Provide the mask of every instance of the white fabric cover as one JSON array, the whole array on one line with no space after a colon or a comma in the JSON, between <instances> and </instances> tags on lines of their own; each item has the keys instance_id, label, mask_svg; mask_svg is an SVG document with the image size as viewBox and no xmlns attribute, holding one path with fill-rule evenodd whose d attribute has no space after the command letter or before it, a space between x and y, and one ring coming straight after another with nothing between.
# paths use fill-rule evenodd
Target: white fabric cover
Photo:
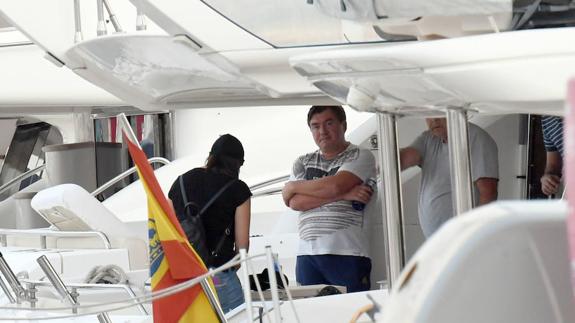
<instances>
[{"instance_id":1,"label":"white fabric cover","mask_svg":"<svg viewBox=\"0 0 575 323\"><path fill-rule=\"evenodd\" d=\"M382 323L457 323L514 322L529 323L552 322L575 322L575 311L570 283L569 249L565 224L568 206L562 201L500 201L483 206L453 218L432 235L411 259L392 288L390 296L385 305Z\"/></svg>"},{"instance_id":2,"label":"white fabric cover","mask_svg":"<svg viewBox=\"0 0 575 323\"><path fill-rule=\"evenodd\" d=\"M121 221L95 198L83 188L75 184L62 184L42 190L31 200L31 206L51 224L62 231L101 231L110 238L133 238L145 240L147 232L144 225L140 223L127 224Z\"/></svg>"}]
</instances>

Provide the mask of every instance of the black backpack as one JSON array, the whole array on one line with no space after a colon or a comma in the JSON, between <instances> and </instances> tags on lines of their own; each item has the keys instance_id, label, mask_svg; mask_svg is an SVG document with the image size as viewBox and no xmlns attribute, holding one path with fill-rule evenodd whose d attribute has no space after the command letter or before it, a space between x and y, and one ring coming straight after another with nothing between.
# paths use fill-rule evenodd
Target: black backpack
<instances>
[{"instance_id":1,"label":"black backpack","mask_svg":"<svg viewBox=\"0 0 575 323\"><path fill-rule=\"evenodd\" d=\"M182 228L192 246L196 252L202 259L205 265L209 266L213 258L217 257L219 252L222 247L225 240L231 233L230 230L234 220L227 226L224 233L218 242L215 249L210 251L207 245L206 235L204 226L200 216L215 202L220 195L237 180L233 179L228 182L207 202L200 211L198 204L193 202L189 202L185 189L183 178L183 176L179 176L179 181L182 197L184 204L184 215L179 217Z\"/></svg>"}]
</instances>

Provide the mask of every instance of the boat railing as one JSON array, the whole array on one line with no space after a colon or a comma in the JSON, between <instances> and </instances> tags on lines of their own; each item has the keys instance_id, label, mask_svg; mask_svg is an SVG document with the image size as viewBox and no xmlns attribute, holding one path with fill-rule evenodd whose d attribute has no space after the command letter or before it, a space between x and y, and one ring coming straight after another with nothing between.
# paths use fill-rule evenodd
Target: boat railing
<instances>
[{"instance_id":1,"label":"boat railing","mask_svg":"<svg viewBox=\"0 0 575 323\"><path fill-rule=\"evenodd\" d=\"M135 304L138 308L141 313L145 315L149 314L143 304L139 303L135 299L137 296L133 290L129 285L120 283L116 284L105 284L83 283L66 283L65 287L70 290L71 294L75 295L77 297L81 296L80 292L83 290L123 290L130 298L134 299ZM20 279L20 281L28 286L27 288L30 289L40 287L53 287L52 283L45 281L41 281L24 279Z\"/></svg>"},{"instance_id":2,"label":"boat railing","mask_svg":"<svg viewBox=\"0 0 575 323\"><path fill-rule=\"evenodd\" d=\"M253 193L253 196L254 198L267 196L275 195L281 193L282 189L281 187L279 188L272 188L265 190L263 190Z\"/></svg>"},{"instance_id":3,"label":"boat railing","mask_svg":"<svg viewBox=\"0 0 575 323\"><path fill-rule=\"evenodd\" d=\"M121 180L132 174L136 172L136 167L134 166L111 179L95 190L91 194L92 196L96 196L112 186ZM161 157L153 157L148 159L148 163L152 164L157 163L164 165L171 163L168 159Z\"/></svg>"},{"instance_id":4,"label":"boat railing","mask_svg":"<svg viewBox=\"0 0 575 323\"><path fill-rule=\"evenodd\" d=\"M253 198L275 195L281 193L283 187L274 187L266 189L262 189L269 186L287 181L290 176L288 175L278 177L274 178L250 186L250 189L253 193Z\"/></svg>"},{"instance_id":5,"label":"boat railing","mask_svg":"<svg viewBox=\"0 0 575 323\"><path fill-rule=\"evenodd\" d=\"M245 307L239 309L220 321L224 322L245 311L247 322L263 320L263 316L267 316L269 322L270 315L274 317L276 322L282 322L281 307L281 302L279 294L279 283L288 286L281 268L278 264L277 254L273 254L270 246L267 246L264 253L248 256L245 249L241 249L238 255L220 267L209 270L203 274L191 279L170 287L136 296L128 286L113 285L75 284L67 283L63 285L65 289L70 288L77 297L77 289L123 288L131 296L127 299L101 302L100 303L53 307L42 307L41 309L52 313L51 319L66 319L77 317L78 313L82 315L98 315L137 306L144 313L143 305L171 295L177 294L194 286L199 285L206 289L205 281L216 274L234 267L241 265L238 275L244 286ZM254 270L251 260L261 257L266 258L272 303L270 308L264 297L262 288ZM36 294L36 286L50 286L48 282L22 280L26 283L25 297L20 297L20 301L30 302L30 310L38 311L37 299L29 297L31 292ZM250 276L253 276L257 291L263 310L259 310L259 317L254 317L254 308L260 309L260 306L254 306L249 288L250 284ZM300 322L293 300L290 289L286 287L285 292L296 322ZM22 305L16 302L14 309L27 310ZM67 311L71 310L73 314L62 314L58 316L55 312ZM21 285L16 276L14 285ZM277 280L276 271L278 271L281 282ZM9 293L9 289L5 286L4 291ZM9 307L1 307L5 310ZM7 262L5 267L9 268ZM4 317L1 319L10 319Z\"/></svg>"},{"instance_id":6,"label":"boat railing","mask_svg":"<svg viewBox=\"0 0 575 323\"><path fill-rule=\"evenodd\" d=\"M253 198L260 197L274 195L281 193L283 187L274 187L266 189L261 189L275 184L284 182L288 180L290 176L289 175L285 175L259 183L254 185L250 186L250 189L253 193Z\"/></svg>"},{"instance_id":7,"label":"boat railing","mask_svg":"<svg viewBox=\"0 0 575 323\"><path fill-rule=\"evenodd\" d=\"M108 20L112 24L115 33L122 33L126 31L121 27L119 19L108 0L97 0L96 2L97 12L96 10L97 16L96 17L97 21L96 34L98 37L107 35L108 33L106 26L106 22L105 11L107 14ZM80 0L74 0L74 9L73 13L74 23L74 44L84 40L84 34L82 28L82 17L80 5ZM138 5L136 12L136 30L140 31L147 29L145 16Z\"/></svg>"},{"instance_id":8,"label":"boat railing","mask_svg":"<svg viewBox=\"0 0 575 323\"><path fill-rule=\"evenodd\" d=\"M271 185L283 182L289 179L290 176L289 175L285 175L283 176L278 177L268 180L264 181L260 183L255 184L251 186L250 185L250 190L254 191Z\"/></svg>"},{"instance_id":9,"label":"boat railing","mask_svg":"<svg viewBox=\"0 0 575 323\"><path fill-rule=\"evenodd\" d=\"M32 176L43 171L47 165L43 164L33 169L26 171L26 172L19 175L6 183L0 187L0 194L4 193L7 190L16 184L18 184Z\"/></svg>"},{"instance_id":10,"label":"boat railing","mask_svg":"<svg viewBox=\"0 0 575 323\"><path fill-rule=\"evenodd\" d=\"M0 229L0 246L7 247L7 236L26 236L39 237L42 250L47 248L47 237L70 238L76 238L95 237L101 240L102 244L105 249L111 249L112 247L109 239L104 232L96 231L56 231L48 229L34 229L32 230L28 229L24 230L16 229Z\"/></svg>"}]
</instances>

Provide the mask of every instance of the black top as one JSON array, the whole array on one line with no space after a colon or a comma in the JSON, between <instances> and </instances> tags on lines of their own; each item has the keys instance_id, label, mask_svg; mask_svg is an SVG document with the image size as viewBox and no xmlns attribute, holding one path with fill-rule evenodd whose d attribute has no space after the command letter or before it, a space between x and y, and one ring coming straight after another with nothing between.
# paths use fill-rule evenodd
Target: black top
<instances>
[{"instance_id":1,"label":"black top","mask_svg":"<svg viewBox=\"0 0 575 323\"><path fill-rule=\"evenodd\" d=\"M236 253L234 243L234 239L235 225L234 221L236 208L245 202L252 195L247 185L242 180L236 180L235 183L225 190L201 216L201 219L205 229L207 247L210 252L214 250L225 230L231 223L230 235L225 239L217 257L207 266L219 266L230 260ZM226 175L208 171L204 168L196 168L182 174L186 190L188 201L197 203L200 209L227 183L233 178ZM185 216L183 199L181 193L179 181L177 179L172 185L168 194L169 198L173 201L174 208L178 217Z\"/></svg>"}]
</instances>

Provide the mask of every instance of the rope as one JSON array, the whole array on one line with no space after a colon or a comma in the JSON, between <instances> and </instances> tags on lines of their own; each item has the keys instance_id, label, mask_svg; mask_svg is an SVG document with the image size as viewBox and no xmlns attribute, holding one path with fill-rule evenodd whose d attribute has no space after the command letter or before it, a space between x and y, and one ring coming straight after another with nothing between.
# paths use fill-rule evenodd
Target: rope
<instances>
[{"instance_id":1,"label":"rope","mask_svg":"<svg viewBox=\"0 0 575 323\"><path fill-rule=\"evenodd\" d=\"M104 266L97 266L92 269L86 277L84 281L85 283L96 284L123 284L127 283L127 276L122 268L116 265L108 265Z\"/></svg>"},{"instance_id":2,"label":"rope","mask_svg":"<svg viewBox=\"0 0 575 323\"><path fill-rule=\"evenodd\" d=\"M356 323L359 318L362 314L366 313L374 308L374 305L372 304L368 304L363 306L356 311L352 317L352 318L350 321L350 323Z\"/></svg>"}]
</instances>

